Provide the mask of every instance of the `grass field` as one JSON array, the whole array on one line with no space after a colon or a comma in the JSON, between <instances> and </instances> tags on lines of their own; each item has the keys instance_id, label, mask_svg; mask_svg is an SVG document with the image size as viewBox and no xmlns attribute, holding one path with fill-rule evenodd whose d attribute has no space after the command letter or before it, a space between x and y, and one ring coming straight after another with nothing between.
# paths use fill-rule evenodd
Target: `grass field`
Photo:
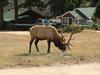
<instances>
[{"instance_id":1,"label":"grass field","mask_svg":"<svg viewBox=\"0 0 100 75\"><path fill-rule=\"evenodd\" d=\"M33 43L32 49L32 53L30 54L28 54L28 50L30 37L27 31L27 34L19 34L3 32L0 32L0 68L15 67L22 67L37 66L50 65L59 63L57 64L68 64L81 63L96 62L100 62L100 33L95 31L96 30L85 30L80 33L74 34L73 39L72 37L71 44L74 46L70 48L72 49L66 53L69 53L65 56L61 56L61 51L53 45L53 43L52 42L51 50L51 54L49 55L47 55L47 43L48 42L44 41L39 42L39 47L40 51L38 54L35 47ZM65 33L66 36L70 35L66 33ZM69 38L67 37L66 37L67 39Z\"/></svg>"}]
</instances>

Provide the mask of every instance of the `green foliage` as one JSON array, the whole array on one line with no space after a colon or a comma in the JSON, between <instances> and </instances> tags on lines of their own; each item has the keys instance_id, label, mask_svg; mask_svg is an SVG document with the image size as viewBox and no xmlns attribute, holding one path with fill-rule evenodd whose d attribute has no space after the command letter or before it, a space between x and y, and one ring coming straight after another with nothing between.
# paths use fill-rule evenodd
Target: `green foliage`
<instances>
[{"instance_id":1,"label":"green foliage","mask_svg":"<svg viewBox=\"0 0 100 75\"><path fill-rule=\"evenodd\" d=\"M25 0L25 2L24 7L28 7L29 8L34 7L40 10L41 11L45 11L50 14L46 15L48 16L52 16L53 17L58 16L66 12L67 11L71 11L76 8L80 7L84 7L87 6L88 3L88 6L96 6L96 4L97 4L99 0Z\"/></svg>"},{"instance_id":2,"label":"green foliage","mask_svg":"<svg viewBox=\"0 0 100 75\"><path fill-rule=\"evenodd\" d=\"M94 3L90 1L90 0L49 0L48 4L50 7L50 11L52 16L58 16L62 14L66 11L71 11L76 8L81 7L87 5L87 1L88 3L89 1L91 2L89 3Z\"/></svg>"},{"instance_id":3,"label":"green foliage","mask_svg":"<svg viewBox=\"0 0 100 75\"><path fill-rule=\"evenodd\" d=\"M64 32L75 32L73 33L81 32L84 28L77 25L72 24L70 25L66 25L63 29Z\"/></svg>"},{"instance_id":4,"label":"green foliage","mask_svg":"<svg viewBox=\"0 0 100 75\"><path fill-rule=\"evenodd\" d=\"M85 29L89 29L98 30L100 29L100 24L86 25L88 26L84 25L86 26L81 26L75 25L71 24L73 25L65 25L67 26L63 27L63 31L66 32L72 32L72 31L76 33L79 32L80 32Z\"/></svg>"},{"instance_id":5,"label":"green foliage","mask_svg":"<svg viewBox=\"0 0 100 75\"><path fill-rule=\"evenodd\" d=\"M86 0L70 0L70 2L74 4L76 8L81 6L81 4L84 3L82 2Z\"/></svg>"},{"instance_id":6,"label":"green foliage","mask_svg":"<svg viewBox=\"0 0 100 75\"><path fill-rule=\"evenodd\" d=\"M95 7L99 1L100 0L91 0L91 6Z\"/></svg>"},{"instance_id":7,"label":"green foliage","mask_svg":"<svg viewBox=\"0 0 100 75\"><path fill-rule=\"evenodd\" d=\"M3 12L4 5L5 7L8 3L8 0L0 0L0 20L3 21L3 16L4 10ZM0 27L2 30L2 24Z\"/></svg>"},{"instance_id":8,"label":"green foliage","mask_svg":"<svg viewBox=\"0 0 100 75\"><path fill-rule=\"evenodd\" d=\"M6 6L8 4L8 0L0 0L0 6Z\"/></svg>"},{"instance_id":9,"label":"green foliage","mask_svg":"<svg viewBox=\"0 0 100 75\"><path fill-rule=\"evenodd\" d=\"M57 16L58 16L62 14L66 11L71 11L76 8L79 7L81 6L79 5L81 5L83 1L81 0L49 0L48 5L50 6L50 10L52 14L50 15Z\"/></svg>"},{"instance_id":10,"label":"green foliage","mask_svg":"<svg viewBox=\"0 0 100 75\"><path fill-rule=\"evenodd\" d=\"M96 29L92 26L94 25L88 25L86 26L81 26L81 28L86 29Z\"/></svg>"},{"instance_id":11,"label":"green foliage","mask_svg":"<svg viewBox=\"0 0 100 75\"><path fill-rule=\"evenodd\" d=\"M37 8L41 10L45 8L46 8L46 2L45 2L42 0L25 0L25 2L23 6L26 7L30 8L33 7Z\"/></svg>"},{"instance_id":12,"label":"green foliage","mask_svg":"<svg viewBox=\"0 0 100 75\"><path fill-rule=\"evenodd\" d=\"M70 3L69 2L67 6L66 4L66 10L69 11L73 11L71 10L75 9L75 4L71 2Z\"/></svg>"},{"instance_id":13,"label":"green foliage","mask_svg":"<svg viewBox=\"0 0 100 75\"><path fill-rule=\"evenodd\" d=\"M66 0L49 0L48 3L50 7L51 15L53 16L57 16L63 14L66 10L65 4L66 6L66 3L67 5Z\"/></svg>"},{"instance_id":14,"label":"green foliage","mask_svg":"<svg viewBox=\"0 0 100 75\"><path fill-rule=\"evenodd\" d=\"M100 24L94 24L93 27L94 29L99 30L100 28Z\"/></svg>"},{"instance_id":15,"label":"green foliage","mask_svg":"<svg viewBox=\"0 0 100 75\"><path fill-rule=\"evenodd\" d=\"M95 17L100 18L100 1L96 7L96 9L94 15Z\"/></svg>"}]
</instances>

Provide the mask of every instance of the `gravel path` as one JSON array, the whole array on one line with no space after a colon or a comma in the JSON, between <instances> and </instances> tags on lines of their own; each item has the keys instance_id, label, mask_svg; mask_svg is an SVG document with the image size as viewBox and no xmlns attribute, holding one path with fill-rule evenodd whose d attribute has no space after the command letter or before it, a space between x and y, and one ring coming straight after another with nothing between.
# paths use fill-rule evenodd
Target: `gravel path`
<instances>
[{"instance_id":1,"label":"gravel path","mask_svg":"<svg viewBox=\"0 0 100 75\"><path fill-rule=\"evenodd\" d=\"M5 69L7 70L3 69L5 70L0 70L0 75L100 75L100 63L94 63L92 64L85 64L75 65L67 66L69 65L64 65L60 66L62 65L58 66L46 67L37 67L29 68L15 69Z\"/></svg>"}]
</instances>

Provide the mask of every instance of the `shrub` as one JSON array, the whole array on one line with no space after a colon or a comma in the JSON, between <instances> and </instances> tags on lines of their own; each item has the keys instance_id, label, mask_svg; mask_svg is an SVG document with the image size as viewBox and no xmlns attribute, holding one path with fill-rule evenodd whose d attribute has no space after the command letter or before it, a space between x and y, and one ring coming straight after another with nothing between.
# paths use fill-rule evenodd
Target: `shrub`
<instances>
[{"instance_id":1,"label":"shrub","mask_svg":"<svg viewBox=\"0 0 100 75\"><path fill-rule=\"evenodd\" d=\"M93 24L93 28L97 30L99 30L100 28L100 24Z\"/></svg>"},{"instance_id":2,"label":"shrub","mask_svg":"<svg viewBox=\"0 0 100 75\"><path fill-rule=\"evenodd\" d=\"M64 32L75 32L73 33L81 32L84 28L74 24L70 24L72 25L66 25L63 29Z\"/></svg>"},{"instance_id":3,"label":"shrub","mask_svg":"<svg viewBox=\"0 0 100 75\"><path fill-rule=\"evenodd\" d=\"M73 24L69 25L66 25L62 27L64 33L65 32L72 32L73 31L75 33L81 32L82 30L87 29L99 30L100 28L100 24L87 25L82 25L84 26L80 25L82 26L78 25Z\"/></svg>"}]
</instances>

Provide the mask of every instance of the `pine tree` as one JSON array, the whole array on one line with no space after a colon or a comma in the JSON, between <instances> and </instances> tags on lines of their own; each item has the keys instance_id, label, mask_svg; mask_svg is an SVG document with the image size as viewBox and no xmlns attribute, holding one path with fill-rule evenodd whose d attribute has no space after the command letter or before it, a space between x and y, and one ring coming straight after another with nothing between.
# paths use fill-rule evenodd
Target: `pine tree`
<instances>
[{"instance_id":1,"label":"pine tree","mask_svg":"<svg viewBox=\"0 0 100 75\"><path fill-rule=\"evenodd\" d=\"M42 0L25 0L24 7L30 8L34 7L35 8L41 9L46 7L45 4L46 1Z\"/></svg>"},{"instance_id":2,"label":"pine tree","mask_svg":"<svg viewBox=\"0 0 100 75\"><path fill-rule=\"evenodd\" d=\"M96 7L96 9L94 15L95 17L100 18L100 0Z\"/></svg>"},{"instance_id":3,"label":"pine tree","mask_svg":"<svg viewBox=\"0 0 100 75\"><path fill-rule=\"evenodd\" d=\"M94 7L98 4L99 0L91 0L91 6Z\"/></svg>"},{"instance_id":4,"label":"pine tree","mask_svg":"<svg viewBox=\"0 0 100 75\"><path fill-rule=\"evenodd\" d=\"M67 3L66 5L66 0L49 0L49 2L48 2L50 7L51 15L53 16L57 16L62 14L66 11L66 7Z\"/></svg>"},{"instance_id":5,"label":"pine tree","mask_svg":"<svg viewBox=\"0 0 100 75\"><path fill-rule=\"evenodd\" d=\"M4 5L5 7L8 3L8 0L0 0L0 23L1 21L0 25L0 29L2 29L3 25L3 20L4 22L3 18L4 10L3 12L4 8Z\"/></svg>"},{"instance_id":6,"label":"pine tree","mask_svg":"<svg viewBox=\"0 0 100 75\"><path fill-rule=\"evenodd\" d=\"M14 8L15 12L14 10L15 14L15 21L17 24L18 20L18 0L14 0Z\"/></svg>"}]
</instances>

